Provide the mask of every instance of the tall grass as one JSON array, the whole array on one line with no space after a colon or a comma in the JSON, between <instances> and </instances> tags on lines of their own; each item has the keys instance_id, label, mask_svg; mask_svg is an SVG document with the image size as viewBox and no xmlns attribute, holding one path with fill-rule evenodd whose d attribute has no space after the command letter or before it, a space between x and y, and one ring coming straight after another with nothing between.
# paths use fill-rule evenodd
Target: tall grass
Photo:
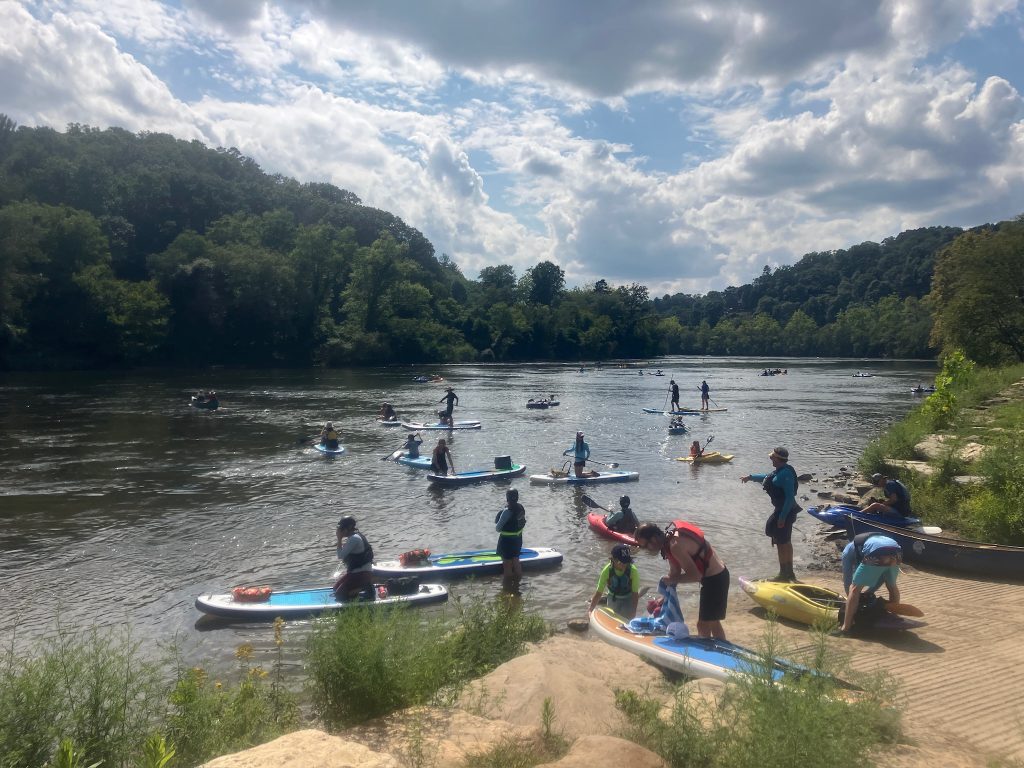
<instances>
[{"instance_id":1,"label":"tall grass","mask_svg":"<svg viewBox=\"0 0 1024 768\"><path fill-rule=\"evenodd\" d=\"M697 765L709 768L864 768L872 763L867 756L873 747L895 740L900 734L899 713L889 705L894 692L879 679L868 682L867 689L854 696L840 688L835 679L827 674L832 658L826 649L824 634L818 634L819 649L814 653L813 674L777 682L771 680L771 659L779 650L777 629L771 624L761 645L762 662L750 674L731 678L718 702L697 697L686 686L678 689L667 715L657 700L632 691L617 691L615 702L627 721L625 736L660 755L673 768L686 768Z\"/></svg>"}]
</instances>

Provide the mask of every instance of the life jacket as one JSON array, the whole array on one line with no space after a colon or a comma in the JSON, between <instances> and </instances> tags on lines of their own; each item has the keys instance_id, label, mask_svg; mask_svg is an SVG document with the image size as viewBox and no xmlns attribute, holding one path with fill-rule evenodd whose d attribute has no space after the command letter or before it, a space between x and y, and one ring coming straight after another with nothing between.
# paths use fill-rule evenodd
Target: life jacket
<instances>
[{"instance_id":1,"label":"life jacket","mask_svg":"<svg viewBox=\"0 0 1024 768\"><path fill-rule=\"evenodd\" d=\"M670 549L671 537L675 533L685 536L698 542L700 546L693 559L702 577L709 566L713 551L700 528L693 524L682 520L674 520L666 529L666 540L661 551L662 559L667 559L681 567L681 565L671 553Z\"/></svg>"},{"instance_id":2,"label":"life jacket","mask_svg":"<svg viewBox=\"0 0 1024 768\"><path fill-rule=\"evenodd\" d=\"M525 508L520 504L517 501L510 510L514 514L511 514L504 524L499 534L502 536L516 536L521 535L525 527L526 521ZM500 511L495 519L496 524L501 515Z\"/></svg>"},{"instance_id":3,"label":"life jacket","mask_svg":"<svg viewBox=\"0 0 1024 768\"><path fill-rule=\"evenodd\" d=\"M399 561L401 565L406 567L422 565L429 562L430 550L421 548L408 551L399 555Z\"/></svg>"},{"instance_id":4,"label":"life jacket","mask_svg":"<svg viewBox=\"0 0 1024 768\"><path fill-rule=\"evenodd\" d=\"M258 587L236 587L232 589L232 596L235 602L255 603L269 601L272 589L268 586L260 586Z\"/></svg>"},{"instance_id":5,"label":"life jacket","mask_svg":"<svg viewBox=\"0 0 1024 768\"><path fill-rule=\"evenodd\" d=\"M762 483L762 487L769 496L776 511L781 511L786 497L785 490L773 482L774 480L782 470L787 469L792 473L794 485L794 499L799 486L799 482L795 470L787 463L767 475Z\"/></svg>"},{"instance_id":6,"label":"life jacket","mask_svg":"<svg viewBox=\"0 0 1024 768\"><path fill-rule=\"evenodd\" d=\"M613 566L611 566L607 585L608 592L612 595L618 597L624 597L632 594L632 583L631 574L634 566L630 565L626 569L622 574L619 574Z\"/></svg>"},{"instance_id":7,"label":"life jacket","mask_svg":"<svg viewBox=\"0 0 1024 768\"><path fill-rule=\"evenodd\" d=\"M366 565L372 562L374 555L372 547L364 535L358 531L354 531L350 536L359 536L364 545L364 551L359 553L351 553L345 556L344 561L347 569L351 571Z\"/></svg>"}]
</instances>

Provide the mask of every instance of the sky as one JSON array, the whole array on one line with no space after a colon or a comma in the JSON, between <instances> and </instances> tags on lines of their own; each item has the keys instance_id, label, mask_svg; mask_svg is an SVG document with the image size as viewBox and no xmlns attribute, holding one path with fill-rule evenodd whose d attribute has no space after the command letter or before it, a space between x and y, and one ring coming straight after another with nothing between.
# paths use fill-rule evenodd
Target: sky
<instances>
[{"instance_id":1,"label":"sky","mask_svg":"<svg viewBox=\"0 0 1024 768\"><path fill-rule=\"evenodd\" d=\"M1024 0L296 0L0 0L0 110L21 125L63 129L70 123L162 133L219 147L235 147L270 173L335 184L418 229L472 279L486 266L510 263L519 274L544 259L561 265L569 285L643 283L653 294L702 293L748 282L768 267L794 263L805 253L838 249L928 225L973 226L1024 214Z\"/></svg>"}]
</instances>

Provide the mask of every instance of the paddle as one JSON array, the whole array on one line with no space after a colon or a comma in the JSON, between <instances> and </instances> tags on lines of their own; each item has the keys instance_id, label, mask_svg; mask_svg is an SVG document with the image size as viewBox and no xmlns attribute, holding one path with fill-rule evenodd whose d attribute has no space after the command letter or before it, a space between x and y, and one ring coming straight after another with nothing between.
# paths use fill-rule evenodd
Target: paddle
<instances>
[{"instance_id":1,"label":"paddle","mask_svg":"<svg viewBox=\"0 0 1024 768\"><path fill-rule=\"evenodd\" d=\"M380 459L382 461L393 461L400 457L406 451L405 447L398 449L391 454Z\"/></svg>"},{"instance_id":2,"label":"paddle","mask_svg":"<svg viewBox=\"0 0 1024 768\"><path fill-rule=\"evenodd\" d=\"M920 617L924 616L924 612L920 609L910 604L885 602L885 611L898 615L914 617Z\"/></svg>"},{"instance_id":3,"label":"paddle","mask_svg":"<svg viewBox=\"0 0 1024 768\"><path fill-rule=\"evenodd\" d=\"M713 403L716 408L720 408L717 402L712 398L711 398L709 394L708 399L711 403ZM697 388L702 394L702 398L703 396L703 391L699 385Z\"/></svg>"},{"instance_id":4,"label":"paddle","mask_svg":"<svg viewBox=\"0 0 1024 768\"><path fill-rule=\"evenodd\" d=\"M611 511L599 504L588 495L584 495L580 498L586 506L593 509L594 508L603 510L607 512Z\"/></svg>"},{"instance_id":5,"label":"paddle","mask_svg":"<svg viewBox=\"0 0 1024 768\"><path fill-rule=\"evenodd\" d=\"M616 462L611 462L607 463L599 461L589 458L587 461L601 465L605 466L611 469L615 469L619 467L619 464Z\"/></svg>"}]
</instances>

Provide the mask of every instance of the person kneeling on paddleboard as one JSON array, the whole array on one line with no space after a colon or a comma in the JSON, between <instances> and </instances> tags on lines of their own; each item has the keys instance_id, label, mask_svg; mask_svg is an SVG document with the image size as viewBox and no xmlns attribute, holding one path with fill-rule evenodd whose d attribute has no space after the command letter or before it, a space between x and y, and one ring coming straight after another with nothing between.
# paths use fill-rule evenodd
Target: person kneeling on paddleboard
<instances>
[{"instance_id":1,"label":"person kneeling on paddleboard","mask_svg":"<svg viewBox=\"0 0 1024 768\"><path fill-rule=\"evenodd\" d=\"M669 560L669 574L660 581L668 586L690 582L699 582L701 586L697 628L699 637L712 637L723 640L727 639L721 622L726 616L729 585L729 572L724 563L707 541L702 531L696 525L680 520L675 520L664 531L656 523L644 523L636 530L635 537L639 547L653 553L660 553L663 559Z\"/></svg>"},{"instance_id":2,"label":"person kneeling on paddleboard","mask_svg":"<svg viewBox=\"0 0 1024 768\"><path fill-rule=\"evenodd\" d=\"M406 452L406 457L412 459L419 458L419 447L423 442L418 433L413 433L408 435L404 448Z\"/></svg>"},{"instance_id":3,"label":"person kneeling on paddleboard","mask_svg":"<svg viewBox=\"0 0 1024 768\"><path fill-rule=\"evenodd\" d=\"M629 496L624 495L619 500L620 506L620 510L610 513L604 517L604 522L607 528L617 532L632 535L639 526L639 521L632 509L630 507L630 500Z\"/></svg>"},{"instance_id":4,"label":"person kneeling on paddleboard","mask_svg":"<svg viewBox=\"0 0 1024 768\"><path fill-rule=\"evenodd\" d=\"M338 558L345 563L346 573L332 585L336 600L342 601L356 597L362 591L373 584L372 577L373 548L364 535L358 531L355 517L347 515L341 518L337 526L337 550Z\"/></svg>"},{"instance_id":5,"label":"person kneeling on paddleboard","mask_svg":"<svg viewBox=\"0 0 1024 768\"><path fill-rule=\"evenodd\" d=\"M607 591L606 604L618 615L628 620L635 617L639 599L640 578L628 546L624 544L618 544L612 548L609 563L605 565L600 574L596 590L590 602L590 612L594 610Z\"/></svg>"},{"instance_id":6,"label":"person kneeling on paddleboard","mask_svg":"<svg viewBox=\"0 0 1024 768\"><path fill-rule=\"evenodd\" d=\"M563 452L562 456L573 454L574 467L575 477L580 478L584 477L588 474L585 468L586 461L590 456L590 451L589 446L584 440L584 433L580 431L576 432L576 438L573 446Z\"/></svg>"},{"instance_id":7,"label":"person kneeling on paddleboard","mask_svg":"<svg viewBox=\"0 0 1024 768\"><path fill-rule=\"evenodd\" d=\"M850 632L864 601L869 599L872 607L877 603L880 609L882 605L874 593L884 582L888 591L889 602L899 604L900 592L896 583L903 550L895 540L887 536L870 532L856 535L845 547L842 554L843 580L847 600L841 632Z\"/></svg>"}]
</instances>

